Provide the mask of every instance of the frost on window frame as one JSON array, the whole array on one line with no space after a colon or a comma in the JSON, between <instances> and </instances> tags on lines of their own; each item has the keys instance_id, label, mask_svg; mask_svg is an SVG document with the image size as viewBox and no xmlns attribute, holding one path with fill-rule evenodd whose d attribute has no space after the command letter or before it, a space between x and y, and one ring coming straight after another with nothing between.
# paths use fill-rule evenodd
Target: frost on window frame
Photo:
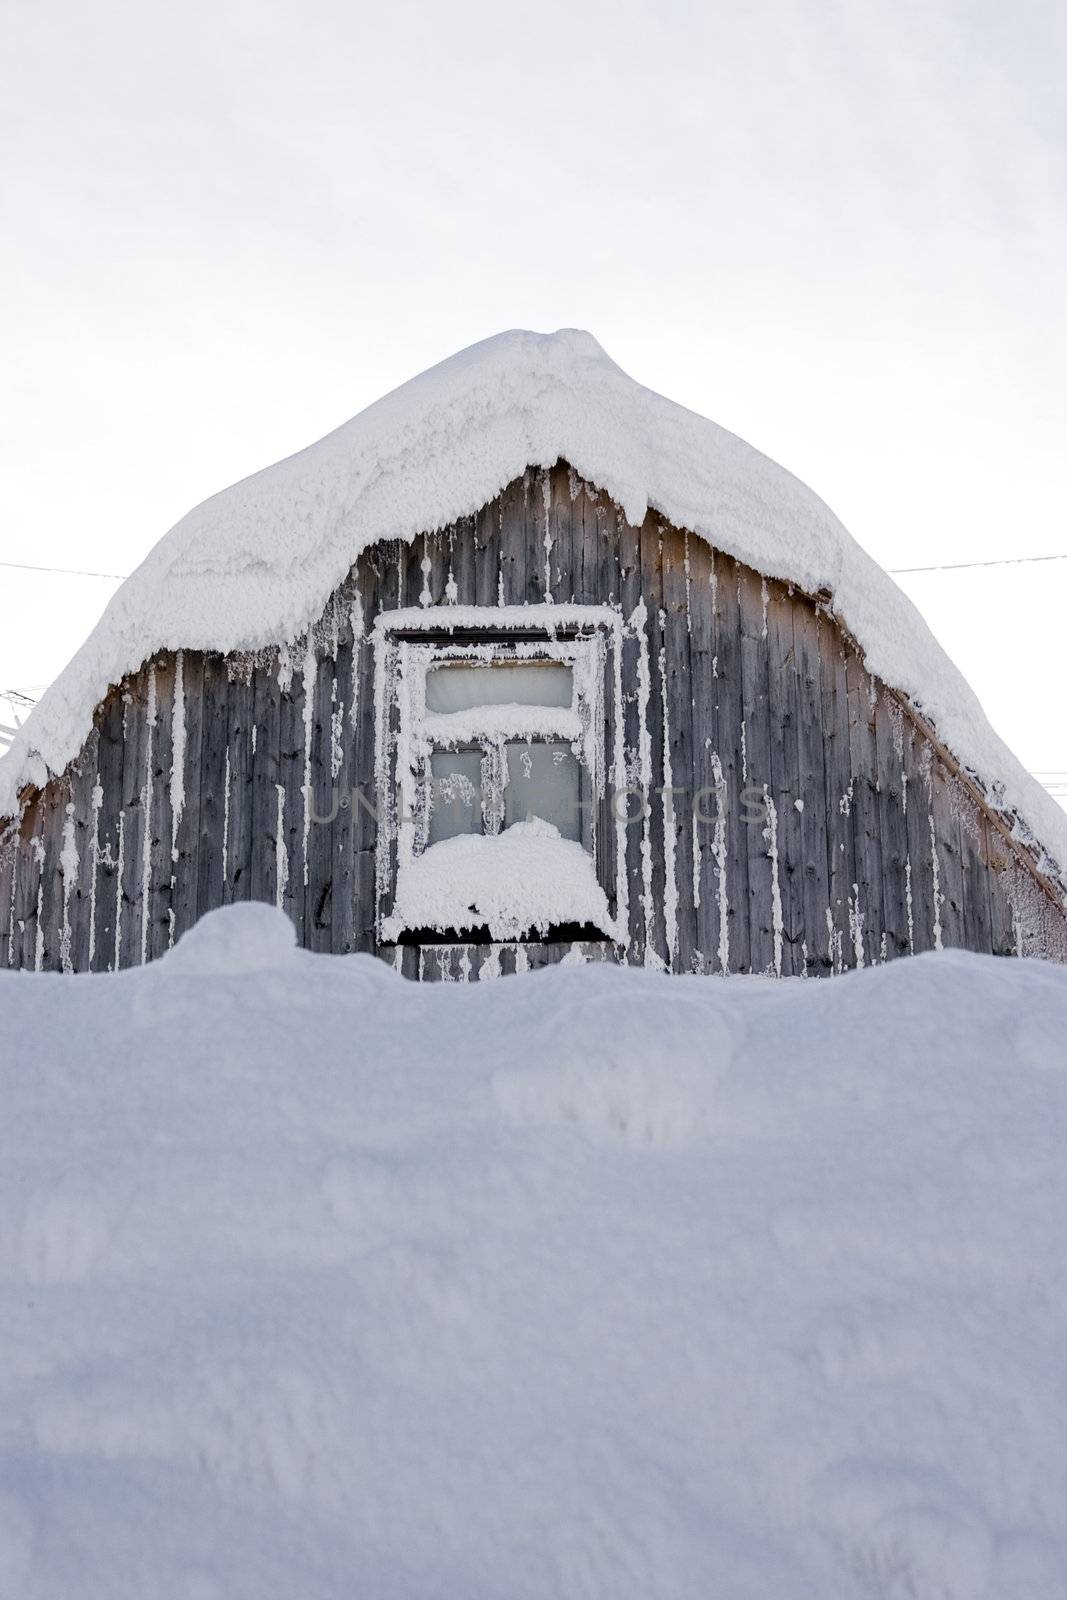
<instances>
[{"instance_id":1,"label":"frost on window frame","mask_svg":"<svg viewBox=\"0 0 1067 1600\"><path fill-rule=\"evenodd\" d=\"M539 936L590 937L589 893L579 893L577 880L587 876L579 855L570 857L577 870L572 916L563 893L548 898L518 870L508 884L508 903L480 925L427 922L413 928L395 909L398 882L429 848L440 854L434 821L434 779L454 770L452 802L481 805L440 837L461 833L514 838L531 792L539 810L554 791L564 812L571 798L578 816L557 830L568 849L585 852L589 882L604 907L595 920L599 936L618 937L625 914L625 870L622 839L611 808L612 789L625 781L622 736L613 708L621 702L621 617L612 606L547 606L409 609L381 614L374 631L376 670L376 775L379 822L376 880L377 922L383 941L461 936L466 939ZM519 685L519 677L494 682L494 693L475 705L474 678L463 680L463 693L426 696L431 673L462 666L495 668L544 667L548 692L541 695L526 672L521 695L513 699L503 684ZM567 771L541 772L548 749ZM561 691L565 672L570 702Z\"/></svg>"}]
</instances>

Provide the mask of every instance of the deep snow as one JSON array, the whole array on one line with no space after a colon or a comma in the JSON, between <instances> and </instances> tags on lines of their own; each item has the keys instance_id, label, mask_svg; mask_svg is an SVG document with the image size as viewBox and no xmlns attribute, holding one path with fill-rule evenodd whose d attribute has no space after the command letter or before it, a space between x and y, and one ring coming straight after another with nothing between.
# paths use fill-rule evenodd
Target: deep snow
<instances>
[{"instance_id":1,"label":"deep snow","mask_svg":"<svg viewBox=\"0 0 1067 1600\"><path fill-rule=\"evenodd\" d=\"M1060 1600L1067 1591L1067 1241L1067 972L1051 965L942 953L824 982L682 979L607 967L566 968L474 986L412 986L371 958L299 954L283 917L267 907L240 907L210 915L159 963L113 976L0 975L0 1595L13 1600L501 1600L704 1600Z\"/></svg>"},{"instance_id":2,"label":"deep snow","mask_svg":"<svg viewBox=\"0 0 1067 1600\"><path fill-rule=\"evenodd\" d=\"M648 506L766 574L793 581L809 592L830 591L834 611L860 643L870 671L920 704L946 743L1008 812L1015 812L1060 868L1067 868L1067 816L994 734L976 697L906 596L854 541L826 505L792 475L729 432L636 383L616 366L590 334L572 329L545 334L513 329L461 352L394 391L317 443L214 496L190 512L154 548L112 599L89 639L42 699L0 763L0 817L15 813L19 789L64 769L87 737L95 708L110 687L160 648L250 649L299 639L368 543L435 530L475 511L530 465L552 466L560 457L619 502L632 522L640 523Z\"/></svg>"}]
</instances>

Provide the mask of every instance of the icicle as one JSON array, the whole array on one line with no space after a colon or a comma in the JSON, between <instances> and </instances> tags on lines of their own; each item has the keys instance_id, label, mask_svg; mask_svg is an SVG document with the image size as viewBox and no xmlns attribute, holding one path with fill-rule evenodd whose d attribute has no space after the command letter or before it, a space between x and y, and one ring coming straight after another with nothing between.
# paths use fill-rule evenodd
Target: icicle
<instances>
[{"instance_id":1,"label":"icicle","mask_svg":"<svg viewBox=\"0 0 1067 1600\"><path fill-rule=\"evenodd\" d=\"M456 582L452 565L450 560L448 572L448 576L445 587L445 595L446 603L453 606L458 603L458 586Z\"/></svg>"},{"instance_id":2,"label":"icicle","mask_svg":"<svg viewBox=\"0 0 1067 1600\"><path fill-rule=\"evenodd\" d=\"M335 781L340 773L343 764L344 754L343 747L344 703L336 699L336 679L332 688L331 737L331 754L330 758L331 776Z\"/></svg>"},{"instance_id":3,"label":"icicle","mask_svg":"<svg viewBox=\"0 0 1067 1600\"><path fill-rule=\"evenodd\" d=\"M17 878L16 864L13 860L12 865L8 913L8 947L7 962L10 967L14 966L15 903Z\"/></svg>"},{"instance_id":4,"label":"icicle","mask_svg":"<svg viewBox=\"0 0 1067 1600\"><path fill-rule=\"evenodd\" d=\"M280 647L278 652L277 681L280 690L283 694L288 692L291 688L293 673L293 666L291 653L288 644L283 643Z\"/></svg>"},{"instance_id":5,"label":"icicle","mask_svg":"<svg viewBox=\"0 0 1067 1600\"><path fill-rule=\"evenodd\" d=\"M282 909L285 894L288 886L289 870L285 838L285 784L276 783L277 803L276 832L276 908Z\"/></svg>"},{"instance_id":6,"label":"icicle","mask_svg":"<svg viewBox=\"0 0 1067 1600\"><path fill-rule=\"evenodd\" d=\"M849 926L855 957L857 970L862 970L865 965L863 938L864 915L860 908L858 884L854 883L852 887L854 899L850 896L848 900Z\"/></svg>"},{"instance_id":7,"label":"icicle","mask_svg":"<svg viewBox=\"0 0 1067 1600\"><path fill-rule=\"evenodd\" d=\"M62 925L60 949L61 967L64 973L72 972L70 917L69 913L70 895L76 881L79 867L79 858L77 849L74 816L75 810L73 802L66 805L60 865L63 881L62 914Z\"/></svg>"},{"instance_id":8,"label":"icicle","mask_svg":"<svg viewBox=\"0 0 1067 1600\"><path fill-rule=\"evenodd\" d=\"M689 532L685 529L684 536L684 566L686 610L687 633L691 635L692 631L691 600L691 563L689 541Z\"/></svg>"},{"instance_id":9,"label":"icicle","mask_svg":"<svg viewBox=\"0 0 1067 1600\"><path fill-rule=\"evenodd\" d=\"M542 493L545 524L543 540L544 548L544 601L548 604L552 604L551 557L554 541L551 529L551 489L550 472L544 471L542 477Z\"/></svg>"},{"instance_id":10,"label":"icicle","mask_svg":"<svg viewBox=\"0 0 1067 1600\"><path fill-rule=\"evenodd\" d=\"M718 956L721 973L725 976L729 971L729 910L727 884L726 810L727 788L719 755L712 751L711 760L716 792L716 817L712 851L716 866L719 924Z\"/></svg>"},{"instance_id":11,"label":"icicle","mask_svg":"<svg viewBox=\"0 0 1067 1600\"><path fill-rule=\"evenodd\" d=\"M648 722L651 682L646 631L647 610L642 597L629 618L629 626L639 642L638 671L638 774L643 800L642 839L642 900L645 928L644 965L662 969L663 963L655 949L652 935L654 906L652 881L653 871L649 797L652 785L652 740Z\"/></svg>"},{"instance_id":12,"label":"icicle","mask_svg":"<svg viewBox=\"0 0 1067 1600\"><path fill-rule=\"evenodd\" d=\"M483 960L478 976L481 982L496 980L501 976L501 964L499 947L491 944L488 955Z\"/></svg>"},{"instance_id":13,"label":"icicle","mask_svg":"<svg viewBox=\"0 0 1067 1600\"><path fill-rule=\"evenodd\" d=\"M141 794L142 816L142 859L140 960L143 966L147 960L152 870L152 814L154 775L154 736L157 723L157 692L155 666L149 667L146 718L147 741L145 779Z\"/></svg>"},{"instance_id":14,"label":"icicle","mask_svg":"<svg viewBox=\"0 0 1067 1600\"><path fill-rule=\"evenodd\" d=\"M527 951L525 945L519 943L515 948L515 974L526 973L529 969L529 960Z\"/></svg>"},{"instance_id":15,"label":"icicle","mask_svg":"<svg viewBox=\"0 0 1067 1600\"><path fill-rule=\"evenodd\" d=\"M357 591L353 596L350 617L352 636L350 683L349 724L353 731L358 730L360 702L360 677L361 647L365 634L365 621L363 605L360 595Z\"/></svg>"},{"instance_id":16,"label":"icicle","mask_svg":"<svg viewBox=\"0 0 1067 1600\"><path fill-rule=\"evenodd\" d=\"M424 553L420 565L423 581L419 597L419 606L428 607L432 602L432 593L430 589L430 577L432 569L432 563L429 555L428 544L428 536L424 535L423 540Z\"/></svg>"},{"instance_id":17,"label":"icicle","mask_svg":"<svg viewBox=\"0 0 1067 1600\"><path fill-rule=\"evenodd\" d=\"M909 853L905 862L906 901L909 953L914 955L914 933L912 883L912 869Z\"/></svg>"},{"instance_id":18,"label":"icicle","mask_svg":"<svg viewBox=\"0 0 1067 1600\"><path fill-rule=\"evenodd\" d=\"M38 973L45 962L45 929L42 922L42 915L45 908L45 899L42 894L45 889L45 841L39 834L35 834L30 843L30 850L34 851L34 860L37 865L37 942L34 954L34 972Z\"/></svg>"},{"instance_id":19,"label":"icicle","mask_svg":"<svg viewBox=\"0 0 1067 1600\"><path fill-rule=\"evenodd\" d=\"M88 964L91 971L95 955L96 937L96 907L97 871L100 857L99 838L99 819L104 796L98 772L91 797L92 825L90 905L88 952Z\"/></svg>"},{"instance_id":20,"label":"icicle","mask_svg":"<svg viewBox=\"0 0 1067 1600\"><path fill-rule=\"evenodd\" d=\"M940 890L940 875L934 819L932 813L928 813L928 817L931 847L933 890L933 930L934 950L943 950L940 908L942 901Z\"/></svg>"},{"instance_id":21,"label":"icicle","mask_svg":"<svg viewBox=\"0 0 1067 1600\"><path fill-rule=\"evenodd\" d=\"M172 862L178 862L177 839L185 801L184 774L186 734L184 684L184 653L179 649L176 654L176 661L172 717L172 759L170 779L171 830L172 836Z\"/></svg>"},{"instance_id":22,"label":"icicle","mask_svg":"<svg viewBox=\"0 0 1067 1600\"><path fill-rule=\"evenodd\" d=\"M613 622L612 635L613 642L614 746L612 784L616 796L624 792L627 785L624 704L622 670L623 644L621 617L616 616ZM615 831L615 848L616 918L619 942L624 943L629 939L629 880L626 867L626 835L624 827L616 820Z\"/></svg>"},{"instance_id":23,"label":"icicle","mask_svg":"<svg viewBox=\"0 0 1067 1600\"><path fill-rule=\"evenodd\" d=\"M375 917L379 918L384 898L389 894L391 873L390 850L396 835L397 824L395 798L390 780L390 751L388 735L391 710L396 698L396 643L388 638L374 649L374 700L375 722L374 757L375 796L381 809L375 864ZM407 760L407 752L398 750L396 760L398 777L402 782L401 759Z\"/></svg>"},{"instance_id":24,"label":"icicle","mask_svg":"<svg viewBox=\"0 0 1067 1600\"><path fill-rule=\"evenodd\" d=\"M229 858L228 854L229 842L230 785L231 777L231 768L229 748L228 745L225 753L224 774L224 802L223 825L222 854L222 874L224 887L229 885Z\"/></svg>"},{"instance_id":25,"label":"icicle","mask_svg":"<svg viewBox=\"0 0 1067 1600\"><path fill-rule=\"evenodd\" d=\"M763 795L769 824L763 831L763 837L768 843L768 854L772 867L772 884L771 888L774 965L775 977L781 977L783 960L783 918L779 871L777 812L775 804L769 793L768 786L763 784Z\"/></svg>"},{"instance_id":26,"label":"icicle","mask_svg":"<svg viewBox=\"0 0 1067 1600\"><path fill-rule=\"evenodd\" d=\"M741 746L742 780L743 784L747 783L748 772L747 771L747 739L746 720L742 718L740 727L741 737Z\"/></svg>"},{"instance_id":27,"label":"icicle","mask_svg":"<svg viewBox=\"0 0 1067 1600\"><path fill-rule=\"evenodd\" d=\"M832 911L828 905L825 912L828 937L828 956L833 974L840 974L843 969L843 942L841 932L836 928Z\"/></svg>"},{"instance_id":28,"label":"icicle","mask_svg":"<svg viewBox=\"0 0 1067 1600\"><path fill-rule=\"evenodd\" d=\"M890 699L887 703L894 750L900 766L901 796L902 813L905 819L907 815L909 778L905 767L904 748L903 711L897 703Z\"/></svg>"},{"instance_id":29,"label":"icicle","mask_svg":"<svg viewBox=\"0 0 1067 1600\"><path fill-rule=\"evenodd\" d=\"M120 967L120 949L122 902L122 881L123 877L125 844L124 835L124 812L120 811L118 818L118 846L115 882L116 886L115 905L114 949L113 960L109 967L110 971L118 971Z\"/></svg>"},{"instance_id":30,"label":"icicle","mask_svg":"<svg viewBox=\"0 0 1067 1600\"><path fill-rule=\"evenodd\" d=\"M303 787L302 858L303 884L307 886L309 879L309 846L312 787L312 752L314 729L314 703L317 674L317 659L312 630L309 628L303 666L304 777Z\"/></svg>"},{"instance_id":31,"label":"icicle","mask_svg":"<svg viewBox=\"0 0 1067 1600\"><path fill-rule=\"evenodd\" d=\"M693 867L693 899L694 909L699 909L701 901L702 846L699 833L699 825L695 805L692 810L692 845Z\"/></svg>"},{"instance_id":32,"label":"icicle","mask_svg":"<svg viewBox=\"0 0 1067 1600\"><path fill-rule=\"evenodd\" d=\"M340 641L340 603L339 596L335 593L330 602L328 614L329 624L328 639L325 652L334 663L336 663Z\"/></svg>"},{"instance_id":33,"label":"icicle","mask_svg":"<svg viewBox=\"0 0 1067 1600\"><path fill-rule=\"evenodd\" d=\"M678 900L675 819L673 797L673 779L670 752L670 733L666 657L665 647L661 646L658 657L663 723L662 798L663 812L665 878L664 891L664 911L665 933L669 967L673 970L677 963L679 931L678 926ZM665 612L660 611L661 635L666 626Z\"/></svg>"},{"instance_id":34,"label":"icicle","mask_svg":"<svg viewBox=\"0 0 1067 1600\"><path fill-rule=\"evenodd\" d=\"M768 612L769 592L766 578L761 578L761 597L762 615L761 638L766 639L768 635Z\"/></svg>"}]
</instances>

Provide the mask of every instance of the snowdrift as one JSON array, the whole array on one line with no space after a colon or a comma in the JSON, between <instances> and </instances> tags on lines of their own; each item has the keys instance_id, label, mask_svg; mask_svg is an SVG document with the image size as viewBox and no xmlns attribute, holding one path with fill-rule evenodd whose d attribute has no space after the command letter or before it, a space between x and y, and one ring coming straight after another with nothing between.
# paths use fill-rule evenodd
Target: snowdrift
<instances>
[{"instance_id":1,"label":"snowdrift","mask_svg":"<svg viewBox=\"0 0 1067 1600\"><path fill-rule=\"evenodd\" d=\"M1066 1306L1067 973L1050 965L941 953L822 983L667 978L610 967L563 968L477 987L409 985L371 958L301 954L280 914L256 905L212 914L158 964L109 977L0 976L0 1595L25 1600L412 1600L540 1600L593 1596L607 1600L1060 1600L1067 1591Z\"/></svg>"}]
</instances>

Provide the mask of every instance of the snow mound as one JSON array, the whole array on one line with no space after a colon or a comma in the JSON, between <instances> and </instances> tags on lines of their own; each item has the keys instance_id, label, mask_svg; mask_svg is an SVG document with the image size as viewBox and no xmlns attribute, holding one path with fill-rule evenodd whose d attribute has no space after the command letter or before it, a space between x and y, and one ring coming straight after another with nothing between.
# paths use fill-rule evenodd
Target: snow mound
<instances>
[{"instance_id":1,"label":"snow mound","mask_svg":"<svg viewBox=\"0 0 1067 1600\"><path fill-rule=\"evenodd\" d=\"M1044 964L940 953L821 983L679 978L597 965L475 985L409 985L373 959L290 953L275 916L233 907L204 919L198 971L171 957L115 976L0 975L0 1594L23 1600L323 1600L374 1599L655 1600L1060 1600L1067 1591L1067 1460L1063 1448L1067 1179L1067 971Z\"/></svg>"},{"instance_id":2,"label":"snow mound","mask_svg":"<svg viewBox=\"0 0 1067 1600\"><path fill-rule=\"evenodd\" d=\"M0 761L0 817L14 813L21 787L63 770L79 750L106 689L160 648L251 649L297 639L317 616L362 549L377 539L409 539L472 513L531 465L552 466L560 457L613 497L636 524L649 506L762 572L833 594L833 609L863 648L869 669L920 704L952 751L987 787L1002 786L1004 808L1017 811L1052 856L1067 865L1067 817L994 734L976 698L905 595L859 547L821 500L792 475L724 429L644 388L620 371L590 334L570 329L546 335L515 329L471 347L402 386L314 445L205 501L178 523L117 592L87 642L41 700Z\"/></svg>"},{"instance_id":3,"label":"snow mound","mask_svg":"<svg viewBox=\"0 0 1067 1600\"><path fill-rule=\"evenodd\" d=\"M281 910L261 902L248 902L206 915L191 927L163 958L171 972L196 977L250 973L293 966L297 955L296 929Z\"/></svg>"}]
</instances>

